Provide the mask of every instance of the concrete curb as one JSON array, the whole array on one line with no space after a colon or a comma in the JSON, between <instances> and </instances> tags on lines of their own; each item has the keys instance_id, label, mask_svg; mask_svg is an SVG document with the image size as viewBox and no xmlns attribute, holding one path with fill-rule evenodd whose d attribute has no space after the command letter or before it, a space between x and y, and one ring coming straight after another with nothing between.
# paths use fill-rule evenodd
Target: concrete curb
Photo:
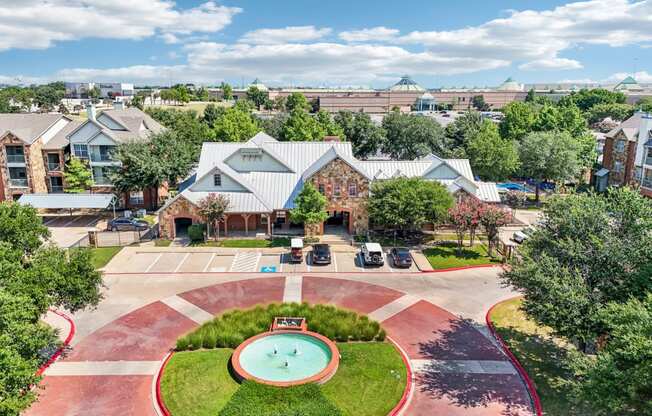
<instances>
[{"instance_id":1,"label":"concrete curb","mask_svg":"<svg viewBox=\"0 0 652 416\"><path fill-rule=\"evenodd\" d=\"M39 368L36 373L37 376L41 376L59 357L62 354L63 350L69 346L76 332L76 328L73 320L68 315L64 313L54 309L50 309L50 312L54 313L62 317L69 323L70 327L69 332L67 336L63 342L62 346L58 348L56 352L48 359L48 361Z\"/></svg>"},{"instance_id":2,"label":"concrete curb","mask_svg":"<svg viewBox=\"0 0 652 416\"><path fill-rule=\"evenodd\" d=\"M402 414L405 408L409 402L412 396L414 388L413 373L410 362L405 352L396 341L394 341L391 337L387 336L387 340L389 340L399 352L404 363L406 368L406 385L403 394L401 398L397 404L388 414L388 416L398 416Z\"/></svg>"}]
</instances>

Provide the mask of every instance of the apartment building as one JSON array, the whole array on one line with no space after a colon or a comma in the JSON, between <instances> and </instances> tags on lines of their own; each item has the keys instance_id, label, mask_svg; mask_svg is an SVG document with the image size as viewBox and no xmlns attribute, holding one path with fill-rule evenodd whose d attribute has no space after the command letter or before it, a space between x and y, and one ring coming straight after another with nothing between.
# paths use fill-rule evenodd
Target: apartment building
<instances>
[{"instance_id":1,"label":"apartment building","mask_svg":"<svg viewBox=\"0 0 652 416\"><path fill-rule=\"evenodd\" d=\"M599 172L601 177L607 177L606 182L609 186L640 186L641 194L652 198L652 114L641 112L637 112L619 126L605 135L605 141L603 159L603 170Z\"/></svg>"}]
</instances>

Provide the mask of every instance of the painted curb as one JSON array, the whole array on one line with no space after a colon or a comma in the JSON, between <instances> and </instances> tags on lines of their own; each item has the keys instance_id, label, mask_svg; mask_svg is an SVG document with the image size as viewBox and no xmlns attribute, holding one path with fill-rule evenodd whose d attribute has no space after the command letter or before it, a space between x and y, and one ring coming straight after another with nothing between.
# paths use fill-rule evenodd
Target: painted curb
<instances>
[{"instance_id":1,"label":"painted curb","mask_svg":"<svg viewBox=\"0 0 652 416\"><path fill-rule=\"evenodd\" d=\"M41 376L47 369L49 367L57 360L64 350L66 348L69 346L76 332L76 328L73 320L69 316L64 313L54 309L50 309L49 311L58 315L65 319L69 324L70 327L69 332L62 345L57 350L48 360L48 361L39 368L36 373L37 376Z\"/></svg>"},{"instance_id":2,"label":"painted curb","mask_svg":"<svg viewBox=\"0 0 652 416\"><path fill-rule=\"evenodd\" d=\"M409 360L405 352L396 341L394 341L391 337L387 336L387 340L391 342L399 352L404 363L406 368L406 385L403 394L401 398L397 404L388 414L388 416L396 416L400 415L406 406L412 394L413 390L413 374Z\"/></svg>"},{"instance_id":3,"label":"painted curb","mask_svg":"<svg viewBox=\"0 0 652 416\"><path fill-rule=\"evenodd\" d=\"M155 409L158 414L164 416L172 416L169 410L166 406L162 397L161 390L161 381L166 367L168 363L174 354L174 351L167 354L162 363L157 374L155 381Z\"/></svg>"},{"instance_id":4,"label":"painted curb","mask_svg":"<svg viewBox=\"0 0 652 416\"><path fill-rule=\"evenodd\" d=\"M536 416L543 416L543 411L540 399L536 390L535 384L519 361L511 351L502 337L497 332L491 320L491 313L495 307L503 303L520 297L521 296L504 300L493 305L487 312L485 317L486 323L493 336L499 343L506 354L512 363L516 368L519 374L525 383L536 414Z\"/></svg>"}]
</instances>

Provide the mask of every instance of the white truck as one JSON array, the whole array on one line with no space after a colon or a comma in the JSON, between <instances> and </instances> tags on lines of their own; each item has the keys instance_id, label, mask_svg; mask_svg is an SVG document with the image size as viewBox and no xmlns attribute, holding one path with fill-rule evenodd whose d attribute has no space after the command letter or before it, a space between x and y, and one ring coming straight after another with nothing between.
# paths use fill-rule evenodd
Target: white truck
<instances>
[{"instance_id":1,"label":"white truck","mask_svg":"<svg viewBox=\"0 0 652 416\"><path fill-rule=\"evenodd\" d=\"M361 254L364 265L367 266L371 265L376 266L382 266L384 263L384 254L381 246L377 243L363 243L361 250Z\"/></svg>"}]
</instances>

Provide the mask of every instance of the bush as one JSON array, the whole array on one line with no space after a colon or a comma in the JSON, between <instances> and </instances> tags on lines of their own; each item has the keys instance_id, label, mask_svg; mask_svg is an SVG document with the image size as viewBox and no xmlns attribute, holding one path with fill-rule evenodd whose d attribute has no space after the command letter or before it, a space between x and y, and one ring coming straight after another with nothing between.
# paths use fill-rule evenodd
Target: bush
<instances>
[{"instance_id":1,"label":"bush","mask_svg":"<svg viewBox=\"0 0 652 416\"><path fill-rule=\"evenodd\" d=\"M274 317L288 316L305 317L307 321L308 330L322 334L328 338L339 342L356 341L384 341L385 333L377 322L351 311L336 308L330 305L310 305L306 303L287 303L285 304L272 304L265 306L258 306L245 310L232 310L204 324L193 332L177 340L177 350L191 350L201 348L235 348L245 340L259 333L267 331Z\"/></svg>"},{"instance_id":2,"label":"bush","mask_svg":"<svg viewBox=\"0 0 652 416\"><path fill-rule=\"evenodd\" d=\"M203 241L204 239L204 232L205 226L202 224L193 224L188 227L188 237L189 237L191 241Z\"/></svg>"}]
</instances>

